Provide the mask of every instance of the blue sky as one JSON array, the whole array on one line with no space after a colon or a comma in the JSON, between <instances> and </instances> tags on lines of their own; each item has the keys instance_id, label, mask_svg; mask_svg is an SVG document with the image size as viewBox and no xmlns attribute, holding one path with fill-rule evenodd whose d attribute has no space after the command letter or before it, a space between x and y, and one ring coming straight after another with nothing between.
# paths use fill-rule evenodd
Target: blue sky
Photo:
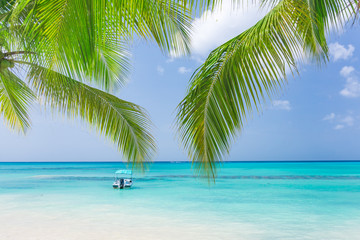
<instances>
[{"instance_id":1,"label":"blue sky","mask_svg":"<svg viewBox=\"0 0 360 240\"><path fill-rule=\"evenodd\" d=\"M330 36L331 59L327 65L319 68L309 64L303 65L299 76L289 77L289 83L280 96L268 103L260 115L254 115L234 144L227 160L349 160L360 159L360 108L360 69L359 58L360 54L359 27L347 28L342 34ZM224 6L222 10L208 15L205 22L202 18L196 18L193 41L193 56L175 58L164 55L154 44L135 41L132 45L133 67L130 83L116 94L121 98L135 102L147 109L155 125L154 133L159 147L155 161L179 161L187 159L175 136L173 126L176 107L184 95L192 72L199 66L210 50L250 26L264 14L255 8L230 14L228 6ZM79 120L69 120L65 117L47 112L39 106L33 106L32 115L32 127L24 137L8 129L4 124L0 124L1 143L0 161L121 161L121 156L113 145Z\"/></svg>"}]
</instances>

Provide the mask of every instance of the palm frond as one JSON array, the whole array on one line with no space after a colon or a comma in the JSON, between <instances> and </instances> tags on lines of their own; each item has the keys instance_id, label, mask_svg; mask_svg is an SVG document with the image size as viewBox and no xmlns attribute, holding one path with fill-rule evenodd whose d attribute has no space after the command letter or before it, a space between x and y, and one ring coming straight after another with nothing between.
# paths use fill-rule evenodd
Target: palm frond
<instances>
[{"instance_id":1,"label":"palm frond","mask_svg":"<svg viewBox=\"0 0 360 240\"><path fill-rule=\"evenodd\" d=\"M30 63L29 75L28 75L31 86L37 95L42 100L45 105L49 105L53 108L72 118L79 117L85 121L91 126L95 127L99 132L116 145L121 152L126 160L136 165L142 166L146 162L151 161L156 148L154 139L150 132L151 128L151 124L145 111L138 105L120 99L110 94L89 86L58 73Z\"/></svg>"},{"instance_id":2,"label":"palm frond","mask_svg":"<svg viewBox=\"0 0 360 240\"><path fill-rule=\"evenodd\" d=\"M1 69L0 74L0 112L9 126L13 129L24 132L30 127L30 121L28 113L28 109L34 99L34 95L32 91L28 88L26 84L22 81L13 73L7 69Z\"/></svg>"},{"instance_id":3,"label":"palm frond","mask_svg":"<svg viewBox=\"0 0 360 240\"><path fill-rule=\"evenodd\" d=\"M320 61L325 60L327 51L326 44L321 27L319 20L313 22L314 16L310 14L310 9L307 1L287 0L282 0L261 20L255 25L241 34L212 51L203 65L198 68L192 77L187 94L178 107L177 122L179 137L191 160L196 164L201 172L209 177L214 177L216 173L216 164L222 161L229 152L232 141L242 129L248 118L253 113L253 109L261 110L262 104L277 93L286 81L287 69L292 72L297 72L297 60L302 59L306 51ZM299 26L300 23L305 25Z\"/></svg>"},{"instance_id":4,"label":"palm frond","mask_svg":"<svg viewBox=\"0 0 360 240\"><path fill-rule=\"evenodd\" d=\"M307 5L308 16L310 16L313 22L323 27L325 31L329 32L334 28L338 29L343 27L346 22L347 21L356 14L356 6L358 2L357 0L299 0L298 4L304 5L303 4ZM274 6L283 0L260 0L264 6Z\"/></svg>"},{"instance_id":5,"label":"palm frond","mask_svg":"<svg viewBox=\"0 0 360 240\"><path fill-rule=\"evenodd\" d=\"M36 1L32 0L14 0L16 3L9 14L11 19L17 19L19 22L11 21L14 25L18 24L24 26L23 36L26 41L25 46L30 50L38 53L35 59L30 60L40 65L64 74L78 80L84 80L96 83L106 90L111 90L115 85L126 83L129 67L127 40L132 39L135 34L142 38L153 40L166 52L185 53L189 52L190 14L186 7L176 1L164 0L160 1L146 0L122 1L110 1L55 0L51 1L43 0ZM21 17L26 14L26 18Z\"/></svg>"}]
</instances>

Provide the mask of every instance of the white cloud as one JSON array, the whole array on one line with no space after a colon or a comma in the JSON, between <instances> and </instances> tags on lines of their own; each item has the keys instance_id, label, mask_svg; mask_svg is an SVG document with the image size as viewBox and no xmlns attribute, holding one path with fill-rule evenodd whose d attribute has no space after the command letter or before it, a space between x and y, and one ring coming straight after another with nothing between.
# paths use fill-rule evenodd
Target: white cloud
<instances>
[{"instance_id":1,"label":"white cloud","mask_svg":"<svg viewBox=\"0 0 360 240\"><path fill-rule=\"evenodd\" d=\"M344 125L339 124L334 127L335 130L339 130L344 128Z\"/></svg>"},{"instance_id":2,"label":"white cloud","mask_svg":"<svg viewBox=\"0 0 360 240\"><path fill-rule=\"evenodd\" d=\"M165 70L162 66L158 65L157 68L157 72L161 75L163 75L165 71Z\"/></svg>"},{"instance_id":3,"label":"white cloud","mask_svg":"<svg viewBox=\"0 0 360 240\"><path fill-rule=\"evenodd\" d=\"M324 120L328 121L335 124L334 130L338 130L342 129L346 127L351 127L355 125L356 120L353 116L353 114L354 113L350 112L349 113L345 115L341 115L333 113L331 113L325 116L323 119Z\"/></svg>"},{"instance_id":4,"label":"white cloud","mask_svg":"<svg viewBox=\"0 0 360 240\"><path fill-rule=\"evenodd\" d=\"M347 116L345 117L341 119L340 118L340 122L341 122L349 126L353 126L355 121L355 119L351 116Z\"/></svg>"},{"instance_id":5,"label":"white cloud","mask_svg":"<svg viewBox=\"0 0 360 240\"><path fill-rule=\"evenodd\" d=\"M340 94L343 96L350 98L356 98L360 96L360 82L355 78L348 78L344 89L340 91Z\"/></svg>"},{"instance_id":6,"label":"white cloud","mask_svg":"<svg viewBox=\"0 0 360 240\"><path fill-rule=\"evenodd\" d=\"M252 26L266 14L268 10L260 10L260 4L250 4L247 6L237 6L236 8L232 5L232 1L222 1L222 4L218 6L212 11L205 11L200 18L196 18L193 22L193 34L191 42L193 54L202 56L206 56L211 50L219 46L228 40L238 35L245 30Z\"/></svg>"},{"instance_id":7,"label":"white cloud","mask_svg":"<svg viewBox=\"0 0 360 240\"><path fill-rule=\"evenodd\" d=\"M347 77L355 70L354 67L350 66L345 66L341 69L340 73L343 77Z\"/></svg>"},{"instance_id":8,"label":"white cloud","mask_svg":"<svg viewBox=\"0 0 360 240\"><path fill-rule=\"evenodd\" d=\"M340 72L341 75L346 78L346 83L344 89L343 88L340 92L341 95L345 97L352 98L360 97L360 82L356 74L355 75L355 71L354 67L350 66L344 66Z\"/></svg>"},{"instance_id":9,"label":"white cloud","mask_svg":"<svg viewBox=\"0 0 360 240\"><path fill-rule=\"evenodd\" d=\"M289 101L287 100L277 100L273 101L273 109L281 110L285 110L289 111L291 110L291 106Z\"/></svg>"},{"instance_id":10,"label":"white cloud","mask_svg":"<svg viewBox=\"0 0 360 240\"><path fill-rule=\"evenodd\" d=\"M191 69L190 68L182 67L184 66L178 68L178 72L181 74L185 74L191 72Z\"/></svg>"},{"instance_id":11,"label":"white cloud","mask_svg":"<svg viewBox=\"0 0 360 240\"><path fill-rule=\"evenodd\" d=\"M331 113L327 115L322 119L325 121L329 121L334 119L336 115L334 114L336 113Z\"/></svg>"},{"instance_id":12,"label":"white cloud","mask_svg":"<svg viewBox=\"0 0 360 240\"><path fill-rule=\"evenodd\" d=\"M353 55L355 48L353 45L348 45L348 48L347 48L343 45L342 45L337 42L330 44L329 45L329 50L330 54L333 58L334 61L341 59L347 60L348 59Z\"/></svg>"}]
</instances>

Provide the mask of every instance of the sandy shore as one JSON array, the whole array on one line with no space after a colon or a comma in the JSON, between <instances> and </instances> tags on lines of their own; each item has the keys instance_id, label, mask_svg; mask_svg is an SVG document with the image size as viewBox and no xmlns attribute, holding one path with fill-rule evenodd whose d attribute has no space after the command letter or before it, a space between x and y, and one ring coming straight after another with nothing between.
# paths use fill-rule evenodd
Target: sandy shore
<instances>
[{"instance_id":1,"label":"sandy shore","mask_svg":"<svg viewBox=\"0 0 360 240\"><path fill-rule=\"evenodd\" d=\"M33 240L97 240L101 239L112 240L126 239L149 240L155 240L175 239L180 240L203 239L209 240L238 239L250 240L275 239L270 236L277 236L277 239L288 239L291 229L284 228L282 233L272 232L271 229L262 229L261 226L257 226L245 223L196 223L189 223L181 221L174 216L174 218L167 218L156 216L147 216L123 214L119 212L100 214L102 210L98 209L87 213L76 211L71 213L63 212L53 212L35 211L23 209L6 211L2 205L0 213L0 240L16 240L20 239ZM358 232L351 224L348 229L343 226L338 228L328 229L326 233L323 231L313 232L304 232L296 238L291 239L321 239L325 234L329 240L352 239L360 239Z\"/></svg>"},{"instance_id":2,"label":"sandy shore","mask_svg":"<svg viewBox=\"0 0 360 240\"><path fill-rule=\"evenodd\" d=\"M71 213L63 212L50 212L21 209L8 211L2 205L0 212L0 240L15 240L19 239L34 240L78 240L82 239L93 240L105 239L110 240L127 239L148 240L155 239L159 240L166 239L177 239L181 240L200 239L261 239L262 231L258 230L249 224L239 223L228 224L217 223L188 223L181 221L174 216L174 218L166 218L157 216L133 215L127 213L123 214L117 210L109 214L107 210L101 215L101 208L88 212L75 211Z\"/></svg>"}]
</instances>

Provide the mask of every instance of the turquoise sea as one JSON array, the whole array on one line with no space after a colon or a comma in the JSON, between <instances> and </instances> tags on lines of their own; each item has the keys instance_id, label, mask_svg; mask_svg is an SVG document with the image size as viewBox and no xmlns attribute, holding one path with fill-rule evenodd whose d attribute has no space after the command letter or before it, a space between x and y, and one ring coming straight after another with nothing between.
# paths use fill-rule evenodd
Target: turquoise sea
<instances>
[{"instance_id":1,"label":"turquoise sea","mask_svg":"<svg viewBox=\"0 0 360 240\"><path fill-rule=\"evenodd\" d=\"M360 162L248 162L224 163L221 167L215 184L208 184L207 180L195 177L190 163L153 163L145 173L135 173L134 186L130 189L120 190L111 188L115 170L125 167L120 163L48 163L0 163L0 239L36 239L40 240L65 239L219 239L360 239Z\"/></svg>"}]
</instances>

